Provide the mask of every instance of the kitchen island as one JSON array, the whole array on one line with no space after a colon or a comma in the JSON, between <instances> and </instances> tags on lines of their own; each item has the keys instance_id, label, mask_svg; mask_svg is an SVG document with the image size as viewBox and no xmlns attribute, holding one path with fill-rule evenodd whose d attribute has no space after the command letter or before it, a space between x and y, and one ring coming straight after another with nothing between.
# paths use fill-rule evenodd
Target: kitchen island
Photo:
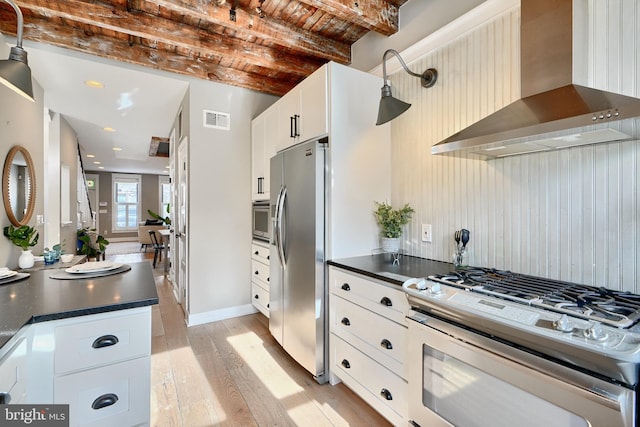
<instances>
[{"instance_id":1,"label":"kitchen island","mask_svg":"<svg viewBox=\"0 0 640 427\"><path fill-rule=\"evenodd\" d=\"M103 277L86 277L91 273L71 274L62 269L33 271L28 278L0 286L0 395L5 403L28 404L68 404L70 425L110 426L115 425L143 425L149 422L150 400L151 306L159 302L151 265L147 262L125 264L113 270L115 274L102 271Z\"/></svg>"}]
</instances>

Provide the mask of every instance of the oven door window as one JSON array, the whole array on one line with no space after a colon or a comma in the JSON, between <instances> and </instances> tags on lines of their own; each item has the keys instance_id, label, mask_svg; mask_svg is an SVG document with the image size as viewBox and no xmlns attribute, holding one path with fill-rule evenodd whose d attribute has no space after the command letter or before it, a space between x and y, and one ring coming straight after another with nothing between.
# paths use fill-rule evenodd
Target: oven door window
<instances>
[{"instance_id":1,"label":"oven door window","mask_svg":"<svg viewBox=\"0 0 640 427\"><path fill-rule=\"evenodd\" d=\"M261 235L267 235L268 231L269 219L269 212L268 208L263 209L254 209L254 233Z\"/></svg>"},{"instance_id":2,"label":"oven door window","mask_svg":"<svg viewBox=\"0 0 640 427\"><path fill-rule=\"evenodd\" d=\"M525 427L556 426L573 427L586 427L590 425L583 418L510 384L466 363L423 344L423 405L453 425L461 427L510 426Z\"/></svg>"}]
</instances>

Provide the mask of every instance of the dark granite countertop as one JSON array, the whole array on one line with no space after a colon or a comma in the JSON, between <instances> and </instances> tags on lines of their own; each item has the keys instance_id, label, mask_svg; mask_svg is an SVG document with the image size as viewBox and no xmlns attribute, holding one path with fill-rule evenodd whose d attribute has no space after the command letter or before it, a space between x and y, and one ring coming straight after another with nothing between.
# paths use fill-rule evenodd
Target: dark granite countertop
<instances>
[{"instance_id":1,"label":"dark granite countertop","mask_svg":"<svg viewBox=\"0 0 640 427\"><path fill-rule=\"evenodd\" d=\"M23 280L0 286L0 347L7 343L23 326L27 324L133 308L158 304L158 297L150 262L128 263L132 269L125 273L91 279L59 280L48 278L53 270L43 270L31 272L31 276Z\"/></svg>"},{"instance_id":2,"label":"dark granite countertop","mask_svg":"<svg viewBox=\"0 0 640 427\"><path fill-rule=\"evenodd\" d=\"M377 279L400 285L409 278L419 278L434 274L445 274L454 270L453 264L444 262L404 255L400 256L398 265L394 265L392 254L379 254L331 260L327 264L334 266L350 271L358 273Z\"/></svg>"}]
</instances>

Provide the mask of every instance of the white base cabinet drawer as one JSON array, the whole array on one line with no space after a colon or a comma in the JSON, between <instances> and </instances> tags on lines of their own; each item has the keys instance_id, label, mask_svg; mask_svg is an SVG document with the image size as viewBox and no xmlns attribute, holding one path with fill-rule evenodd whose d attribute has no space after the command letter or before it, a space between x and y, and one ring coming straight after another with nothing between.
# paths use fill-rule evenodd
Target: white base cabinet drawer
<instances>
[{"instance_id":1,"label":"white base cabinet drawer","mask_svg":"<svg viewBox=\"0 0 640 427\"><path fill-rule=\"evenodd\" d=\"M22 403L26 400L27 392L27 338L21 333L14 338L17 338L13 344L9 343L10 348L0 359L0 393L3 393L3 403L16 404Z\"/></svg>"},{"instance_id":2,"label":"white base cabinet drawer","mask_svg":"<svg viewBox=\"0 0 640 427\"><path fill-rule=\"evenodd\" d=\"M252 280L258 279L268 286L269 280L270 268L268 264L264 264L253 259L252 259L251 263L252 267Z\"/></svg>"},{"instance_id":3,"label":"white base cabinet drawer","mask_svg":"<svg viewBox=\"0 0 640 427\"><path fill-rule=\"evenodd\" d=\"M70 426L87 426L98 427L146 425L149 421L150 379L150 364L148 358L142 358L55 378L54 383L54 404L70 404Z\"/></svg>"},{"instance_id":4,"label":"white base cabinet drawer","mask_svg":"<svg viewBox=\"0 0 640 427\"><path fill-rule=\"evenodd\" d=\"M269 318L269 292L256 283L252 281L252 304L262 313Z\"/></svg>"},{"instance_id":5,"label":"white base cabinet drawer","mask_svg":"<svg viewBox=\"0 0 640 427\"><path fill-rule=\"evenodd\" d=\"M336 296L332 294L331 299L332 323L330 327L332 331L371 357L377 360L400 376L405 378L404 363L406 348L407 328L389 320L382 318L377 314Z\"/></svg>"},{"instance_id":6,"label":"white base cabinet drawer","mask_svg":"<svg viewBox=\"0 0 640 427\"><path fill-rule=\"evenodd\" d=\"M252 243L252 258L257 260L265 264L269 264L270 251L267 243L265 242L264 246L256 243Z\"/></svg>"},{"instance_id":7,"label":"white base cabinet drawer","mask_svg":"<svg viewBox=\"0 0 640 427\"><path fill-rule=\"evenodd\" d=\"M374 279L367 278L354 274L346 272L330 267L330 292L364 307L378 314L401 324L405 322L405 315L409 308L406 296L402 290L396 286L397 290L392 285L384 284Z\"/></svg>"},{"instance_id":8,"label":"white base cabinet drawer","mask_svg":"<svg viewBox=\"0 0 640 427\"><path fill-rule=\"evenodd\" d=\"M401 425L404 416L407 412L407 382L370 358L337 336L332 335L331 348L334 373L349 387L364 398L371 406L396 425Z\"/></svg>"},{"instance_id":9,"label":"white base cabinet drawer","mask_svg":"<svg viewBox=\"0 0 640 427\"><path fill-rule=\"evenodd\" d=\"M150 332L151 328L151 310L133 315L129 314L117 315L104 319L89 321L78 320L77 323L63 325L55 327L55 351L54 355L56 375L83 370L93 367L143 356L150 356L151 348Z\"/></svg>"}]
</instances>

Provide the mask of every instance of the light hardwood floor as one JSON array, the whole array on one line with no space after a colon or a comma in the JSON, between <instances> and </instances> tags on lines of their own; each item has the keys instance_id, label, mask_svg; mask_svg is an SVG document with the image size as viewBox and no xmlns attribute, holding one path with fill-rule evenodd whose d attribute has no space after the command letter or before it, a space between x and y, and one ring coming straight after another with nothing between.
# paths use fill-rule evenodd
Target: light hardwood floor
<instances>
[{"instance_id":1,"label":"light hardwood floor","mask_svg":"<svg viewBox=\"0 0 640 427\"><path fill-rule=\"evenodd\" d=\"M152 332L151 425L188 427L211 426L385 426L391 425L344 385L320 385L284 351L271 336L268 330L268 320L260 313L187 328L181 311L159 266L155 272L160 304L153 307ZM106 258L120 262L152 261L153 253L139 254L111 255Z\"/></svg>"}]
</instances>

